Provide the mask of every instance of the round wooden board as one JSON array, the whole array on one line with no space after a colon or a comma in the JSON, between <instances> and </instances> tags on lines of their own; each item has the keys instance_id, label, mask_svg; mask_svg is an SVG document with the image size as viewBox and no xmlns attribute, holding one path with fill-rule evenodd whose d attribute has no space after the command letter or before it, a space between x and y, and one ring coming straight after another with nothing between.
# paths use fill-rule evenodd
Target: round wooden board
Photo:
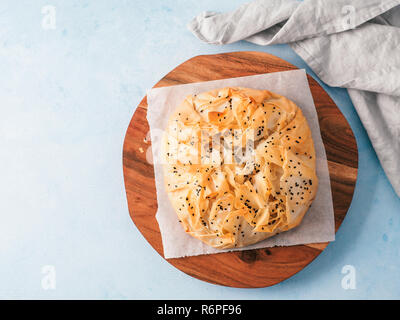
<instances>
[{"instance_id":1,"label":"round wooden board","mask_svg":"<svg viewBox=\"0 0 400 320\"><path fill-rule=\"evenodd\" d=\"M303 269L324 250L328 243L313 244L268 248L170 259L166 260L180 270L194 277L211 283L233 287L249 288L270 286L279 283ZM123 166L125 185L130 215L134 223L153 248L163 257L163 248L158 224L155 218L157 203L153 167L146 159L146 153L151 151L151 143L145 139L149 129L146 118L147 101L145 96L133 116L126 133L123 150ZM329 96L315 80L308 75L308 79L318 115L321 132L327 155L332 191L336 232L343 220L351 203L357 177L358 159L357 145L351 128L343 115ZM270 54L259 52L233 52L220 54L197 56L178 66L158 82L154 87L159 87L236 77L297 69L294 65Z\"/></svg>"}]
</instances>

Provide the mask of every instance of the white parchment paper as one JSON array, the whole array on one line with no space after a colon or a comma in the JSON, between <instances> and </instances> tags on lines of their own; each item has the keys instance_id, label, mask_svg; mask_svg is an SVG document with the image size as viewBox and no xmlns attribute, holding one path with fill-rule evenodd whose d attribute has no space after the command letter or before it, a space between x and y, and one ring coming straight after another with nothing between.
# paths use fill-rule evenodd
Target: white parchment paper
<instances>
[{"instance_id":1,"label":"white parchment paper","mask_svg":"<svg viewBox=\"0 0 400 320\"><path fill-rule=\"evenodd\" d=\"M321 137L317 113L310 90L305 70L297 70L226 79L152 89L147 92L148 109L147 116L150 128L157 195L158 209L156 216L161 234L165 258L174 258L197 255L278 246L285 246L301 244L334 241L335 237L334 224L334 216L329 175L325 150ZM228 86L237 86L268 90L287 97L301 108L311 130L316 152L317 162L317 173L319 184L317 195L310 208L305 215L300 225L293 229L247 247L222 250L216 249L185 233L169 200L164 184L163 170L160 158L162 132L166 127L170 113L190 94L195 94Z\"/></svg>"}]
</instances>

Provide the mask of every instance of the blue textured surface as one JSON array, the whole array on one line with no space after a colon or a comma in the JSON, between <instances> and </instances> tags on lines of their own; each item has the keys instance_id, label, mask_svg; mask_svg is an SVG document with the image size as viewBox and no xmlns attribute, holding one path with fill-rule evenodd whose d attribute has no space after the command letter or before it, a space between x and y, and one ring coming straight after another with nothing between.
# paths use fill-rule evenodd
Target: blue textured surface
<instances>
[{"instance_id":1,"label":"blue textured surface","mask_svg":"<svg viewBox=\"0 0 400 320\"><path fill-rule=\"evenodd\" d=\"M198 41L186 28L187 22L195 15L205 10L225 11L234 9L244 1L189 1L185 0L151 1L147 0L135 1L14 1L8 0L0 3L0 216L0 298L26 298L161 299L166 298L187 299L309 299L400 298L400 202L386 178L357 115L345 90L324 86L350 123L357 140L359 152L359 175L352 205L335 241L312 263L298 274L276 286L260 289L235 289L213 285L194 279L174 268L157 254L134 226L128 214L122 175L122 148L125 132L134 110L148 89L172 68L195 55L248 50L265 51L278 56L315 75L287 45L261 47L243 42L225 46L211 46ZM40 271L44 265L54 265L56 272L56 290L44 290L41 285L43 275ZM53 5L56 9L56 30L42 29L43 5ZM353 265L356 271L356 289L344 290L341 285L344 265Z\"/></svg>"}]
</instances>

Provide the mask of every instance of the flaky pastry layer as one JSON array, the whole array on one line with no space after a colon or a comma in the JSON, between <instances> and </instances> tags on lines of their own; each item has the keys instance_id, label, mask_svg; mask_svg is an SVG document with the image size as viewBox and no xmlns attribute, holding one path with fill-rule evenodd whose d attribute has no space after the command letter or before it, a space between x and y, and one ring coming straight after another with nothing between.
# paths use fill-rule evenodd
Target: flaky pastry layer
<instances>
[{"instance_id":1,"label":"flaky pastry layer","mask_svg":"<svg viewBox=\"0 0 400 320\"><path fill-rule=\"evenodd\" d=\"M317 193L318 182L315 165L315 151L310 130L302 111L289 99L266 90L259 90L236 87L230 87L188 96L170 117L163 139L164 175L168 195L185 232L216 248L230 248L247 246L298 226Z\"/></svg>"}]
</instances>

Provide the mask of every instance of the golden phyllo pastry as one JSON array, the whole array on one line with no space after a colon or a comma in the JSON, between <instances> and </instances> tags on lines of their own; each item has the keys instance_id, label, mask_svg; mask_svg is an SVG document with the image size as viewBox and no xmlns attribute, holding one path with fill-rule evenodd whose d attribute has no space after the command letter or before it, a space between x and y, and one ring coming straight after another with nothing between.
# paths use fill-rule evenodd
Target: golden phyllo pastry
<instances>
[{"instance_id":1,"label":"golden phyllo pastry","mask_svg":"<svg viewBox=\"0 0 400 320\"><path fill-rule=\"evenodd\" d=\"M289 99L266 90L258 90L236 87L220 89L187 97L171 116L163 138L164 174L167 191L171 202L185 231L211 246L222 249L247 246L297 226L310 206L316 194L318 183L315 166L315 151L310 130L302 111Z\"/></svg>"}]
</instances>

